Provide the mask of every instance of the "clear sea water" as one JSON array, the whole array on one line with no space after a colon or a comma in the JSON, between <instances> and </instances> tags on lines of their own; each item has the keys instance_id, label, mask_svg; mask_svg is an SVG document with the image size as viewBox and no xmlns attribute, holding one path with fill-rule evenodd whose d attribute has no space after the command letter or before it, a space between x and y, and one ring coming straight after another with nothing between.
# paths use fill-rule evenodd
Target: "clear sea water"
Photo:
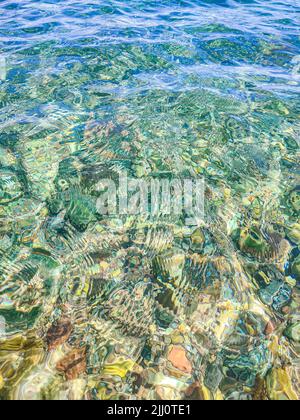
<instances>
[{"instance_id":1,"label":"clear sea water","mask_svg":"<svg viewBox=\"0 0 300 420\"><path fill-rule=\"evenodd\" d=\"M299 379L300 181L299 177L300 113L300 1L238 0L202 1L152 0L104 1L100 0L0 1L0 399L299 399ZM102 216L96 208L97 184L103 178L115 179L125 171L135 179L177 179L202 177L205 182L205 222L197 227L186 226L182 217Z\"/></svg>"}]
</instances>

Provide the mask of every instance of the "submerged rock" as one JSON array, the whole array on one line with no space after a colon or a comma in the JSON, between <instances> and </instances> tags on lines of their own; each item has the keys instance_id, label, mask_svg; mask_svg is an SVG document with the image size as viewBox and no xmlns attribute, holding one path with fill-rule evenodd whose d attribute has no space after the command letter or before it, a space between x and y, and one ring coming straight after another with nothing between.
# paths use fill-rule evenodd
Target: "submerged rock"
<instances>
[{"instance_id":1,"label":"submerged rock","mask_svg":"<svg viewBox=\"0 0 300 420\"><path fill-rule=\"evenodd\" d=\"M297 280L298 282L300 279L300 256L298 256L294 261L292 264L291 270L292 274Z\"/></svg>"},{"instance_id":2,"label":"submerged rock","mask_svg":"<svg viewBox=\"0 0 300 420\"><path fill-rule=\"evenodd\" d=\"M273 281L270 285L263 289L259 292L261 300L267 305L272 306L273 309L278 312L279 311L290 302L291 296L291 290L290 286L279 281Z\"/></svg>"},{"instance_id":3,"label":"submerged rock","mask_svg":"<svg viewBox=\"0 0 300 420\"><path fill-rule=\"evenodd\" d=\"M80 231L85 231L90 223L97 221L96 214L96 210L94 202L90 198L81 196L71 198L71 201L67 210L66 216L70 222L74 227Z\"/></svg>"},{"instance_id":4,"label":"submerged rock","mask_svg":"<svg viewBox=\"0 0 300 420\"><path fill-rule=\"evenodd\" d=\"M54 349L68 340L71 334L73 328L70 320L66 318L62 318L64 319L61 319L56 323L52 325L48 331L46 336L46 340L48 347L50 351Z\"/></svg>"},{"instance_id":5,"label":"submerged rock","mask_svg":"<svg viewBox=\"0 0 300 420\"><path fill-rule=\"evenodd\" d=\"M59 372L63 372L65 375L67 380L73 380L78 378L82 374L86 371L87 366L86 361L86 348L81 348L79 349L75 349L70 352L61 360L57 363L56 368Z\"/></svg>"},{"instance_id":6,"label":"submerged rock","mask_svg":"<svg viewBox=\"0 0 300 420\"><path fill-rule=\"evenodd\" d=\"M290 240L299 246L300 244L300 224L298 223L296 223L289 227L288 227L287 231L287 235Z\"/></svg>"},{"instance_id":7,"label":"submerged rock","mask_svg":"<svg viewBox=\"0 0 300 420\"><path fill-rule=\"evenodd\" d=\"M239 243L241 250L245 251L256 256L261 256L259 255L265 254L269 252L268 245L258 228L254 227L253 228L244 230L241 230Z\"/></svg>"},{"instance_id":8,"label":"submerged rock","mask_svg":"<svg viewBox=\"0 0 300 420\"><path fill-rule=\"evenodd\" d=\"M286 330L285 331L285 335L292 340L297 343L299 343L300 341L300 322L296 322L288 326Z\"/></svg>"},{"instance_id":9,"label":"submerged rock","mask_svg":"<svg viewBox=\"0 0 300 420\"><path fill-rule=\"evenodd\" d=\"M216 392L223 378L223 374L220 368L217 364L209 364L207 367L205 374L205 378L204 382L205 386L213 392Z\"/></svg>"},{"instance_id":10,"label":"submerged rock","mask_svg":"<svg viewBox=\"0 0 300 420\"><path fill-rule=\"evenodd\" d=\"M181 346L173 346L169 352L168 357L168 359L172 364L175 368L185 373L186 373L190 374L192 371L192 367L191 363L188 358L185 349Z\"/></svg>"},{"instance_id":11,"label":"submerged rock","mask_svg":"<svg viewBox=\"0 0 300 420\"><path fill-rule=\"evenodd\" d=\"M298 215L300 211L300 186L297 186L290 194L290 201L293 208Z\"/></svg>"}]
</instances>

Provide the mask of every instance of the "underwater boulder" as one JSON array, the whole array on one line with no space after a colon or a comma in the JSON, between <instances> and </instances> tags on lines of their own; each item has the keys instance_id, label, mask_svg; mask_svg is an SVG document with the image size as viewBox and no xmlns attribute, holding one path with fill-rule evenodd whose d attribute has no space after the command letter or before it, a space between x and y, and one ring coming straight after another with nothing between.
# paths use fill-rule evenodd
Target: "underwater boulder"
<instances>
[{"instance_id":1,"label":"underwater boulder","mask_svg":"<svg viewBox=\"0 0 300 420\"><path fill-rule=\"evenodd\" d=\"M70 221L71 225L81 232L86 230L88 226L91 222L95 222L97 220L96 215L96 207L94 202L91 198L84 196L78 196L80 195L72 197L72 198L66 213L66 218Z\"/></svg>"},{"instance_id":2,"label":"underwater boulder","mask_svg":"<svg viewBox=\"0 0 300 420\"><path fill-rule=\"evenodd\" d=\"M297 343L300 343L300 321L299 321L289 325L285 331L284 334L293 341Z\"/></svg>"},{"instance_id":3,"label":"underwater boulder","mask_svg":"<svg viewBox=\"0 0 300 420\"><path fill-rule=\"evenodd\" d=\"M259 290L259 295L263 303L267 305L272 307L276 312L281 312L282 308L289 304L291 299L292 291L291 287L287 284L277 280L274 280L273 282L263 289Z\"/></svg>"},{"instance_id":4,"label":"underwater boulder","mask_svg":"<svg viewBox=\"0 0 300 420\"><path fill-rule=\"evenodd\" d=\"M298 215L300 211L300 186L295 187L290 193L290 202L294 210Z\"/></svg>"},{"instance_id":5,"label":"underwater boulder","mask_svg":"<svg viewBox=\"0 0 300 420\"><path fill-rule=\"evenodd\" d=\"M300 281L300 254L294 261L292 264L291 268L291 272L294 277L295 277L297 281Z\"/></svg>"}]
</instances>

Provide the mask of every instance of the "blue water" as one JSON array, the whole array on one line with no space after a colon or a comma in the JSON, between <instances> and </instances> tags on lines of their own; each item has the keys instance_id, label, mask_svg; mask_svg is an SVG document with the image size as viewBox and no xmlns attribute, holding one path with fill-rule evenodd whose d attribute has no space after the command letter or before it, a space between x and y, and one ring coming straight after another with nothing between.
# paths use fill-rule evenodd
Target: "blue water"
<instances>
[{"instance_id":1,"label":"blue water","mask_svg":"<svg viewBox=\"0 0 300 420\"><path fill-rule=\"evenodd\" d=\"M290 75L294 66L293 59L299 55L299 6L297 1L288 0L284 2L276 1L175 1L146 2L140 1L121 2L75 1L22 1L18 2L1 1L1 20L0 45L2 53L8 57L9 61L22 59L19 77L25 77L37 71L40 52L56 60L57 68L45 65L44 71L54 72L58 75L77 61L87 65L92 56L97 57L96 51L105 51L107 47L121 48L125 57L119 57L121 70L126 58L125 50L135 46L154 54L155 61L149 69L131 58L128 51L128 72L127 77L122 73L118 75L115 88L124 83L124 77L136 85L141 80L142 90L154 87L175 90L182 88L189 76L202 77L223 75L227 79L235 79L242 75L253 77L255 85L261 85L260 78L271 78L270 89L281 94L286 80L298 80L296 75ZM125 85L124 95L130 87L129 81ZM16 70L11 72L10 77L16 76ZM99 81L99 87L105 88ZM298 92L296 86L292 92ZM83 89L87 85L78 87Z\"/></svg>"},{"instance_id":2,"label":"blue water","mask_svg":"<svg viewBox=\"0 0 300 420\"><path fill-rule=\"evenodd\" d=\"M300 208L299 150L300 142L300 0L141 1L62 0L52 1L0 1L0 399L299 399L299 354ZM124 170L134 179L205 178L205 222L198 226L185 226L184 217L151 220L141 216L103 217L96 208L97 184L101 178L115 179Z\"/></svg>"}]
</instances>

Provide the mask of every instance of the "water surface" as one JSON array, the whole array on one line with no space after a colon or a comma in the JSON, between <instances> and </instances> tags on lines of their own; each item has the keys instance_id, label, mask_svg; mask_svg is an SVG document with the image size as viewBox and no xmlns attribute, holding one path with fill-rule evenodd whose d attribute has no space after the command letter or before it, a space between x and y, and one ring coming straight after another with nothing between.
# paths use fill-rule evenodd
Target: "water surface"
<instances>
[{"instance_id":1,"label":"water surface","mask_svg":"<svg viewBox=\"0 0 300 420\"><path fill-rule=\"evenodd\" d=\"M299 399L300 184L299 180L300 104L300 8L298 0L142 1L58 0L54 1L0 1L0 399ZM198 226L186 226L184 215L152 217L140 215L102 216L97 209L98 182L105 177L116 181L122 172L135 179L205 179L205 222Z\"/></svg>"}]
</instances>

